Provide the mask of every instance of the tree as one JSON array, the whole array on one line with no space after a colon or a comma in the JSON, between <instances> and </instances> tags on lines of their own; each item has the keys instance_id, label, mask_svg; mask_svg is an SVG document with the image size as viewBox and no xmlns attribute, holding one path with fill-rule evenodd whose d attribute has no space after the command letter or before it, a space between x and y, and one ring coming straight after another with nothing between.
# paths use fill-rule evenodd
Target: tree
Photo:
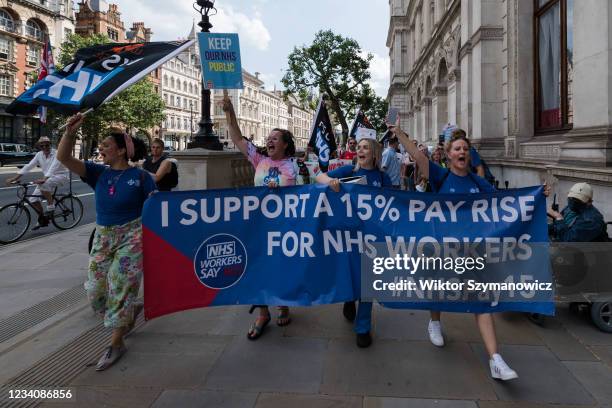
<instances>
[{"instance_id":1,"label":"tree","mask_svg":"<svg viewBox=\"0 0 612 408\"><path fill-rule=\"evenodd\" d=\"M384 134L387 130L387 126L385 122L386 117L388 110L388 103L386 99L378 96L374 96L372 102L367 111L368 118L370 122L376 129L378 134Z\"/></svg>"},{"instance_id":2,"label":"tree","mask_svg":"<svg viewBox=\"0 0 612 408\"><path fill-rule=\"evenodd\" d=\"M98 143L107 132L111 125L120 125L125 128L131 133L150 128L161 123L165 117L164 112L165 103L155 91L153 84L146 77L127 88L108 102L102 105L92 112L86 115L82 126L84 157L87 158L92 146ZM74 59L77 49L111 42L106 35L96 34L85 37L72 33L62 45L58 65L59 70ZM55 128L59 127L59 122L63 122L67 119L59 115L54 115L48 122Z\"/></svg>"},{"instance_id":3,"label":"tree","mask_svg":"<svg viewBox=\"0 0 612 408\"><path fill-rule=\"evenodd\" d=\"M309 46L295 47L288 57L288 68L281 81L285 87L287 91L297 96L302 101L307 100L307 96L315 89L327 94L329 106L342 127L343 144L348 134L348 127L345 112L349 112L362 101L372 96L372 91L366 82L370 79L369 66L373 57L370 53L364 57L359 44L353 39L334 34L331 30L317 32L313 43Z\"/></svg>"}]
</instances>

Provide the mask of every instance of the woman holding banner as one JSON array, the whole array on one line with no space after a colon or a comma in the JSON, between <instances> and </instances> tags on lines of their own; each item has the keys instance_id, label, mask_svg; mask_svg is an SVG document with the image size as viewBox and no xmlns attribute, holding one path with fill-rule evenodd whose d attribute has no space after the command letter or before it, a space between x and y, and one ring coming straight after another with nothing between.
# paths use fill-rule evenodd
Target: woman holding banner
<instances>
[{"instance_id":1,"label":"woman holding banner","mask_svg":"<svg viewBox=\"0 0 612 408\"><path fill-rule=\"evenodd\" d=\"M423 175L427 178L434 193L463 193L492 192L496 190L487 180L470 172L470 143L466 136L460 132L454 133L445 146L448 168L446 169L429 159L412 143L407 134L400 129L398 120L396 124L390 127L392 132L396 135L402 144L415 160ZM494 323L491 313L475 313L476 320L489 357L489 363L491 375L494 379L509 380L518 377L517 373L508 366L497 351L497 341ZM444 339L442 333L440 320L441 312L432 310L428 330L430 339L433 344L440 347L444 345ZM546 186L544 193L546 197L550 192Z\"/></svg>"},{"instance_id":2,"label":"woman holding banner","mask_svg":"<svg viewBox=\"0 0 612 408\"><path fill-rule=\"evenodd\" d=\"M292 134L289 130L274 128L267 138L266 149L267 156L259 152L252 142L243 138L237 120L233 105L227 93L225 91L222 106L225 113L229 129L229 134L234 144L247 158L255 168L254 186L266 186L273 188L284 186L291 186L296 184L298 173L297 167L292 158L295 153L295 142ZM261 336L271 319L269 310L266 305L253 305L250 310L251 314L256 307L260 309L259 316L251 326L247 334L248 339L255 340ZM279 313L276 322L277 326L287 326L291 321L288 306L278 306Z\"/></svg>"},{"instance_id":3,"label":"woman holding banner","mask_svg":"<svg viewBox=\"0 0 612 408\"><path fill-rule=\"evenodd\" d=\"M144 202L156 188L154 180L147 172L129 164L130 160L135 162L144 158L146 154L146 146L142 140L134 138L117 128L111 129L110 135L103 140L99 149L104 165L73 158L71 153L77 131L83 120L81 113L70 118L65 133L58 146L57 159L72 172L77 174L95 190L96 212L96 231L89 260L88 277L85 286L89 300L95 312L104 317L104 326L112 329L111 344L105 350L96 367L97 371L105 370L119 360L126 350L123 338L133 327L135 319L142 310L142 303L137 301L143 272L142 238L141 215Z\"/></svg>"},{"instance_id":4,"label":"woman holding banner","mask_svg":"<svg viewBox=\"0 0 612 408\"><path fill-rule=\"evenodd\" d=\"M320 174L315 178L318 183L329 185L335 192L340 192L340 179L355 176L361 176L365 177L367 185L381 187L393 187L392 182L389 176L385 172L381 170L382 158L382 151L381 146L375 139L364 138L359 141L357 148L357 161L355 165L346 165L325 173ZM344 303L343 313L346 318L351 321L355 320L354 329L356 333L356 339L358 347L364 348L370 346L372 342L370 331L371 330L372 310L372 302L359 302L359 306L357 312L355 309L355 303L352 301Z\"/></svg>"}]
</instances>

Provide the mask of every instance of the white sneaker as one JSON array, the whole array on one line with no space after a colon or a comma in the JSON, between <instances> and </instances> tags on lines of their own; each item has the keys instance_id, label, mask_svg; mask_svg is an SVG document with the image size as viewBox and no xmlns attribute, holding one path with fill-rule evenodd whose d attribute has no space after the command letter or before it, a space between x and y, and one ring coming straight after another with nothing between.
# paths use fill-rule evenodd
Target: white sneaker
<instances>
[{"instance_id":1,"label":"white sneaker","mask_svg":"<svg viewBox=\"0 0 612 408\"><path fill-rule=\"evenodd\" d=\"M428 326L428 330L429 338L432 344L438 347L444 346L444 339L442 334L441 325L440 321L434 321L430 320Z\"/></svg>"},{"instance_id":2,"label":"white sneaker","mask_svg":"<svg viewBox=\"0 0 612 408\"><path fill-rule=\"evenodd\" d=\"M518 378L518 374L508 366L502 358L500 354L494 354L492 359L489 360L490 369L492 378L504 380L504 381Z\"/></svg>"}]
</instances>

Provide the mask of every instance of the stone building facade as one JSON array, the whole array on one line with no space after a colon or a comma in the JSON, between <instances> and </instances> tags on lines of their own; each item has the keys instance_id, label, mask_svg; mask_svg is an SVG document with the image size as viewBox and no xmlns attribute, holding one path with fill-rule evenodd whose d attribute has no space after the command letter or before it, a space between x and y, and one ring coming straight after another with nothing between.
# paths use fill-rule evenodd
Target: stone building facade
<instances>
[{"instance_id":1,"label":"stone building facade","mask_svg":"<svg viewBox=\"0 0 612 408\"><path fill-rule=\"evenodd\" d=\"M75 32L73 2L69 0L40 0L36 1L16 0L0 0L0 142L24 143L32 146L38 138L47 132L41 126L37 116L31 117L13 116L5 113L5 108L19 95L36 81L45 41L49 38L54 53L57 59L59 47L67 35Z\"/></svg>"},{"instance_id":2,"label":"stone building facade","mask_svg":"<svg viewBox=\"0 0 612 408\"><path fill-rule=\"evenodd\" d=\"M244 88L236 90L229 90L228 93L235 108L238 121L242 134L259 146L263 146L271 130L275 128L288 129L293 133L296 139L296 146L304 148L308 142L308 134L313 116L312 110L303 107L293 98L285 99L282 91L275 90L269 91L265 90L265 84L260 78L258 73L252 74L243 69L242 75ZM228 131L226 120L221 108L221 101L223 97L223 91L213 91L214 108L213 120L217 134L223 143L227 142L228 147L233 147Z\"/></svg>"},{"instance_id":3,"label":"stone building facade","mask_svg":"<svg viewBox=\"0 0 612 408\"><path fill-rule=\"evenodd\" d=\"M510 188L550 182L564 205L568 189L577 181L587 181L593 185L595 193L594 202L608 220L612 220L612 84L609 74L612 68L612 3L606 0L390 0L390 21L387 39L391 65L391 81L388 94L390 105L400 108L403 127L418 140L434 145L445 125L449 123L465 129L500 181L508 181Z\"/></svg>"},{"instance_id":4,"label":"stone building facade","mask_svg":"<svg viewBox=\"0 0 612 408\"><path fill-rule=\"evenodd\" d=\"M166 118L162 124L159 135L167 145L171 146L178 150L184 149L199 129L198 124L200 117L201 93L201 67L199 57L199 51L196 43L174 58L161 65L161 86L160 91L166 107L165 111ZM195 30L193 27L187 39L195 39Z\"/></svg>"}]
</instances>

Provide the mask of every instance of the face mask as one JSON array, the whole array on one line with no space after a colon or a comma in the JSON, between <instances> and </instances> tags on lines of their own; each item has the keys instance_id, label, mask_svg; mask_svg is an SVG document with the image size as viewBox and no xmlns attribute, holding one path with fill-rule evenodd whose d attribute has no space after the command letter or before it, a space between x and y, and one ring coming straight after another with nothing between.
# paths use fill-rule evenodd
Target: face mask
<instances>
[{"instance_id":1,"label":"face mask","mask_svg":"<svg viewBox=\"0 0 612 408\"><path fill-rule=\"evenodd\" d=\"M578 213L583 211L586 206L586 204L581 201L580 200L573 197L569 197L571 198L568 198L568 208L572 211Z\"/></svg>"}]
</instances>

